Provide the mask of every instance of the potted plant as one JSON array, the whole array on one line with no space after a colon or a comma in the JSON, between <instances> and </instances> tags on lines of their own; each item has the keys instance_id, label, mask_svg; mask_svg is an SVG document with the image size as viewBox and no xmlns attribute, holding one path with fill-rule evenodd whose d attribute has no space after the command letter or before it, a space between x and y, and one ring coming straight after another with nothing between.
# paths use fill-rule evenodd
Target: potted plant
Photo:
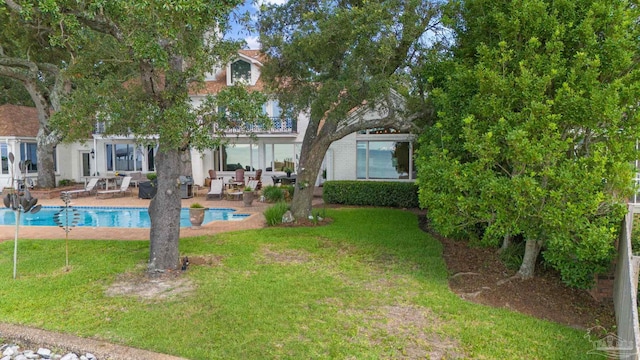
<instances>
[{"instance_id":1,"label":"potted plant","mask_svg":"<svg viewBox=\"0 0 640 360\"><path fill-rule=\"evenodd\" d=\"M245 207L247 207L251 206L255 196L252 188L248 186L247 185L244 189L243 194L243 202Z\"/></svg>"},{"instance_id":2,"label":"potted plant","mask_svg":"<svg viewBox=\"0 0 640 360\"><path fill-rule=\"evenodd\" d=\"M191 229L199 229L204 221L204 217L206 208L199 203L195 202L190 205L189 212L189 216L191 224Z\"/></svg>"},{"instance_id":3,"label":"potted plant","mask_svg":"<svg viewBox=\"0 0 640 360\"><path fill-rule=\"evenodd\" d=\"M290 168L289 167L285 167L283 170L287 175L287 177L290 177L292 172L294 171Z\"/></svg>"}]
</instances>

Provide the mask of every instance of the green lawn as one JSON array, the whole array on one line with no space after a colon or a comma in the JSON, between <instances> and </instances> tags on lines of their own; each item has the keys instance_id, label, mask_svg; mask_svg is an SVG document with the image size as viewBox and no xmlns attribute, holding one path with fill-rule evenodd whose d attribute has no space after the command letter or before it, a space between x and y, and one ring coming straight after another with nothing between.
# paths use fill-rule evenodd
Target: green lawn
<instances>
[{"instance_id":1,"label":"green lawn","mask_svg":"<svg viewBox=\"0 0 640 360\"><path fill-rule=\"evenodd\" d=\"M431 357L486 359L585 359L592 346L581 331L505 310L463 302L447 288L447 272L441 254L441 244L418 229L416 215L407 212L385 209L342 209L327 212L335 220L331 225L312 228L275 228L229 233L180 240L181 254L192 256L205 255L216 259L212 266L191 266L186 276L195 288L190 293L168 300L143 300L129 296L107 297L105 291L122 274L140 272L148 257L148 242L76 241L70 243L71 272L64 272L64 241L19 241L18 280L11 280L13 242L0 243L0 321L23 324L90 337L95 337L132 346L194 359L341 359L420 358Z\"/></svg>"}]
</instances>

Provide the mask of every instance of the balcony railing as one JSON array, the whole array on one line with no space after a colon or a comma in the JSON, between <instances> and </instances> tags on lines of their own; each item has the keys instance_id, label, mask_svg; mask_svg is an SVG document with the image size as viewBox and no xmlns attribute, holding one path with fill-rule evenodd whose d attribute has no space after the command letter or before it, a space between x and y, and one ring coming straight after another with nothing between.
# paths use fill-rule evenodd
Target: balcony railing
<instances>
[{"instance_id":1,"label":"balcony railing","mask_svg":"<svg viewBox=\"0 0 640 360\"><path fill-rule=\"evenodd\" d=\"M268 134L278 134L297 133L297 121L294 119L285 119L278 117L271 117L272 127L266 127L261 125L253 124L249 124L243 123L239 124L235 127L227 128L224 132L237 134L238 133L245 133Z\"/></svg>"},{"instance_id":2,"label":"balcony railing","mask_svg":"<svg viewBox=\"0 0 640 360\"><path fill-rule=\"evenodd\" d=\"M243 133L270 134L282 134L297 133L297 121L294 119L289 118L289 119L277 117L271 117L272 127L267 127L260 125L254 124L240 123L234 127L227 128L225 132L234 134ZM94 129L93 134L102 134L105 130L105 122L96 122Z\"/></svg>"}]
</instances>

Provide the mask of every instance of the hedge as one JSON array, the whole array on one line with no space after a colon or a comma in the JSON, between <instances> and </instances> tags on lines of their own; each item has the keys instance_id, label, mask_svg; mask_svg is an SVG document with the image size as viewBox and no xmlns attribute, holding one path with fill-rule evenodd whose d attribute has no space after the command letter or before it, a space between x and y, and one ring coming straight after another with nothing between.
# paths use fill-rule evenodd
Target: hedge
<instances>
[{"instance_id":1,"label":"hedge","mask_svg":"<svg viewBox=\"0 0 640 360\"><path fill-rule=\"evenodd\" d=\"M416 184L412 182L399 182L357 181L326 181L323 185L323 199L325 203L334 204L357 205L406 208L415 208L419 206L418 197L418 188Z\"/></svg>"}]
</instances>

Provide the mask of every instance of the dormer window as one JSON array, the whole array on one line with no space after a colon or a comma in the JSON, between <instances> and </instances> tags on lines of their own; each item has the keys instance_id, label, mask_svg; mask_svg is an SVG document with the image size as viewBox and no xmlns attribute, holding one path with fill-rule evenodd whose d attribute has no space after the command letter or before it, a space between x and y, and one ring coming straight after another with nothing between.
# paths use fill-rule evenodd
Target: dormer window
<instances>
[{"instance_id":1,"label":"dormer window","mask_svg":"<svg viewBox=\"0 0 640 360\"><path fill-rule=\"evenodd\" d=\"M249 84L251 80L251 64L243 60L239 60L231 64L231 81L233 85L238 81L244 82Z\"/></svg>"}]
</instances>

